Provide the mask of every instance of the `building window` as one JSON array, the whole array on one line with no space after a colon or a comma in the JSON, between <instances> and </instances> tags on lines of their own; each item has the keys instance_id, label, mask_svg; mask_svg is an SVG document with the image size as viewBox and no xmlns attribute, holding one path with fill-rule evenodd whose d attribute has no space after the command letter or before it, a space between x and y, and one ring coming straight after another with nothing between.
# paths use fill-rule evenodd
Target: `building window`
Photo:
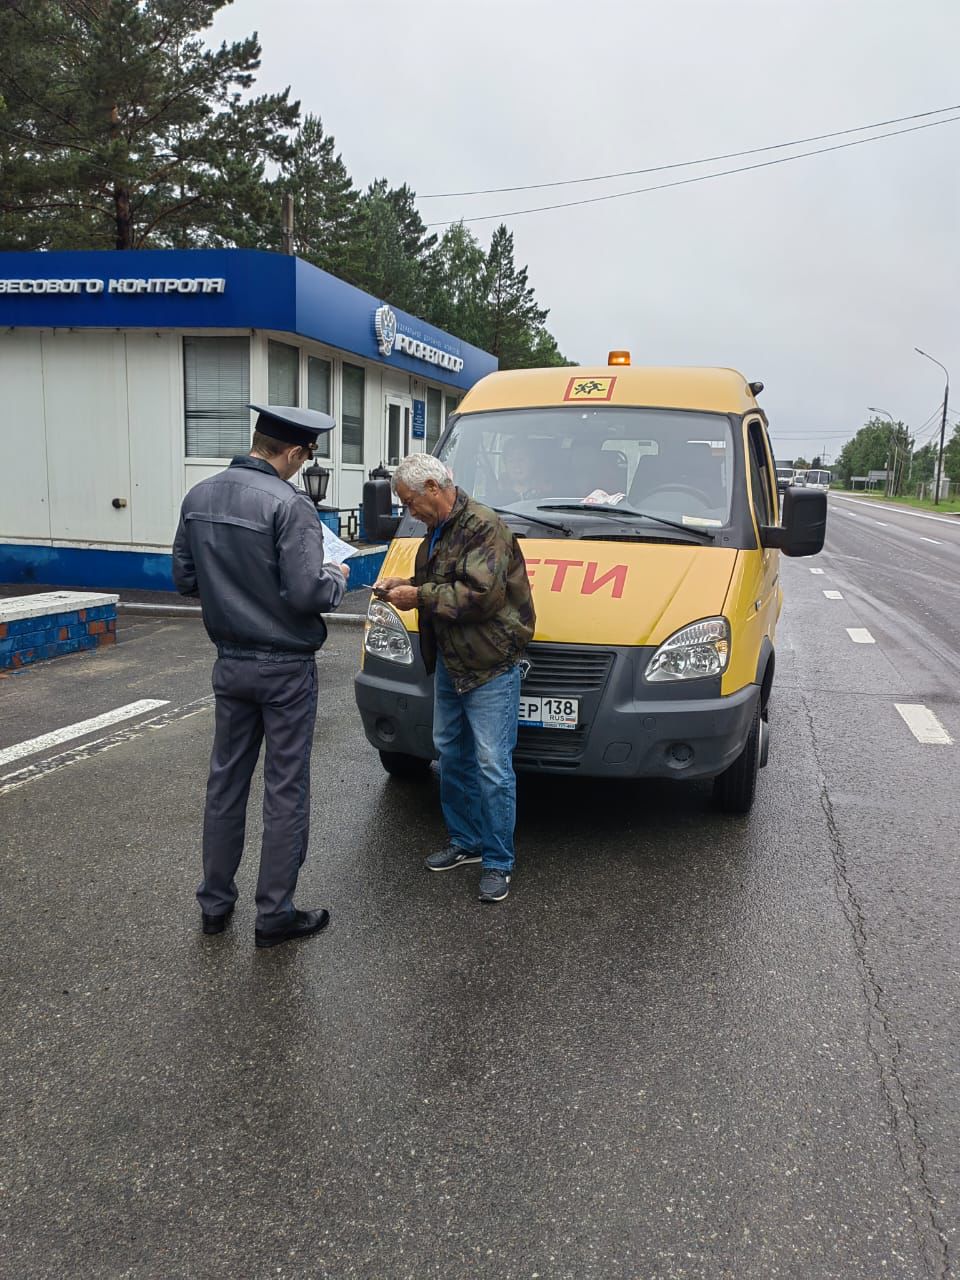
<instances>
[{"instance_id":1,"label":"building window","mask_svg":"<svg viewBox=\"0 0 960 1280\"><path fill-rule=\"evenodd\" d=\"M310 356L308 360L307 379L307 407L327 414L331 413L332 361ZM329 458L331 454L331 432L324 432L318 437L316 453L320 456Z\"/></svg>"},{"instance_id":2,"label":"building window","mask_svg":"<svg viewBox=\"0 0 960 1280\"><path fill-rule=\"evenodd\" d=\"M226 459L248 451L251 439L249 402L250 360L250 343L247 337L183 337L185 411L185 452L187 457Z\"/></svg>"},{"instance_id":3,"label":"building window","mask_svg":"<svg viewBox=\"0 0 960 1280\"><path fill-rule=\"evenodd\" d=\"M268 403L272 405L299 406L299 349L280 342L268 341Z\"/></svg>"},{"instance_id":4,"label":"building window","mask_svg":"<svg viewBox=\"0 0 960 1280\"><path fill-rule=\"evenodd\" d=\"M444 399L444 426L448 424L451 417L456 411L459 403L459 397L452 395L447 395Z\"/></svg>"},{"instance_id":5,"label":"building window","mask_svg":"<svg viewBox=\"0 0 960 1280\"><path fill-rule=\"evenodd\" d=\"M427 452L431 452L438 442L441 432L442 394L438 389L427 388L425 448Z\"/></svg>"},{"instance_id":6,"label":"building window","mask_svg":"<svg viewBox=\"0 0 960 1280\"><path fill-rule=\"evenodd\" d=\"M347 464L363 464L365 381L365 372L363 368L344 363L342 373L341 451L342 461Z\"/></svg>"}]
</instances>

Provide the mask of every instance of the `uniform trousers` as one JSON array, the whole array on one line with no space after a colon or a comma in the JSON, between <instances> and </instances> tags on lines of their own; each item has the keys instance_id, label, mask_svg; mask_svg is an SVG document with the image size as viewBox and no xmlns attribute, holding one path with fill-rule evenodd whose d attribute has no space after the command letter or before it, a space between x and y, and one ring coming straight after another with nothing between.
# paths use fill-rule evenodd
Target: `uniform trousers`
<instances>
[{"instance_id":1,"label":"uniform trousers","mask_svg":"<svg viewBox=\"0 0 960 1280\"><path fill-rule=\"evenodd\" d=\"M203 912L216 916L230 909L238 896L235 875L243 853L247 804L252 775L265 738L263 829L259 874L256 892L257 928L271 930L288 923L294 912L293 894L307 851L309 835L310 760L317 707L317 668L312 655L275 655L268 661L255 657L219 657L214 665L215 731L206 796L203 830L203 880L196 895Z\"/></svg>"}]
</instances>

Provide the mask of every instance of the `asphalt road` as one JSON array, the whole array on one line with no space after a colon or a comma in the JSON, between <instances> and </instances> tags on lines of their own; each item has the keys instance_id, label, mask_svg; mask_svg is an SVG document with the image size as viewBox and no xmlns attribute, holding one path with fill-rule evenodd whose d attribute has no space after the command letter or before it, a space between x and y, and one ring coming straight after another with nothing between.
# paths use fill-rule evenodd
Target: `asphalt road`
<instances>
[{"instance_id":1,"label":"asphalt road","mask_svg":"<svg viewBox=\"0 0 960 1280\"><path fill-rule=\"evenodd\" d=\"M127 618L116 650L55 661L0 682L0 755L20 742L143 698L166 706L0 764L0 925L4 938L0 1052L6 1078L0 1120L0 1272L21 1277L593 1277L904 1278L956 1275L960 1221L960 935L958 746L920 743L895 705L924 705L959 743L957 589L960 532L832 502L828 548L818 560L786 562L770 759L750 819L723 819L713 811L709 787L522 779L515 891L499 907L478 905L475 867L438 877L421 870L420 856L443 842L435 781L405 786L387 778L361 734L350 691L359 632L336 628L322 657L311 854L301 878L300 904L330 906L334 922L319 938L261 953L252 946L258 791L253 797L238 913L225 936L203 938L194 902L202 792L210 741L209 646L197 622ZM868 631L876 643L854 643L847 629Z\"/></svg>"}]
</instances>

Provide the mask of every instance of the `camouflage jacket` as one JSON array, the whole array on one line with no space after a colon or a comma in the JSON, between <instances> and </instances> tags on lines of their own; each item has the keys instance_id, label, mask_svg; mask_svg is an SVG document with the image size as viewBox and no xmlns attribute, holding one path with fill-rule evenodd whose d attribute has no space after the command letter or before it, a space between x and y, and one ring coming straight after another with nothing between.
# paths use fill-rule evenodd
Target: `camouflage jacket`
<instances>
[{"instance_id":1,"label":"camouflage jacket","mask_svg":"<svg viewBox=\"0 0 960 1280\"><path fill-rule=\"evenodd\" d=\"M466 693L515 666L535 629L536 620L528 576L516 537L496 514L458 489L454 506L431 555L429 531L418 550L412 584L418 587L419 630L421 650L428 672L434 671L438 649L457 692Z\"/></svg>"}]
</instances>

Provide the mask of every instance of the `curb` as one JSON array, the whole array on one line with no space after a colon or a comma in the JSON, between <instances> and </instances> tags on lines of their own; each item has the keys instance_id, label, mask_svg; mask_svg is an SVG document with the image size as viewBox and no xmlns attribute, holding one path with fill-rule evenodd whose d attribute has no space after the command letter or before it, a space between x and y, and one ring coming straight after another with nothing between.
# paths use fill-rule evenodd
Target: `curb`
<instances>
[{"instance_id":1,"label":"curb","mask_svg":"<svg viewBox=\"0 0 960 1280\"><path fill-rule=\"evenodd\" d=\"M127 602L121 600L117 606L118 613L146 616L180 618L201 618L202 614L200 606ZM335 612L320 614L327 624L352 625L362 625L367 621L364 614L340 613Z\"/></svg>"}]
</instances>

